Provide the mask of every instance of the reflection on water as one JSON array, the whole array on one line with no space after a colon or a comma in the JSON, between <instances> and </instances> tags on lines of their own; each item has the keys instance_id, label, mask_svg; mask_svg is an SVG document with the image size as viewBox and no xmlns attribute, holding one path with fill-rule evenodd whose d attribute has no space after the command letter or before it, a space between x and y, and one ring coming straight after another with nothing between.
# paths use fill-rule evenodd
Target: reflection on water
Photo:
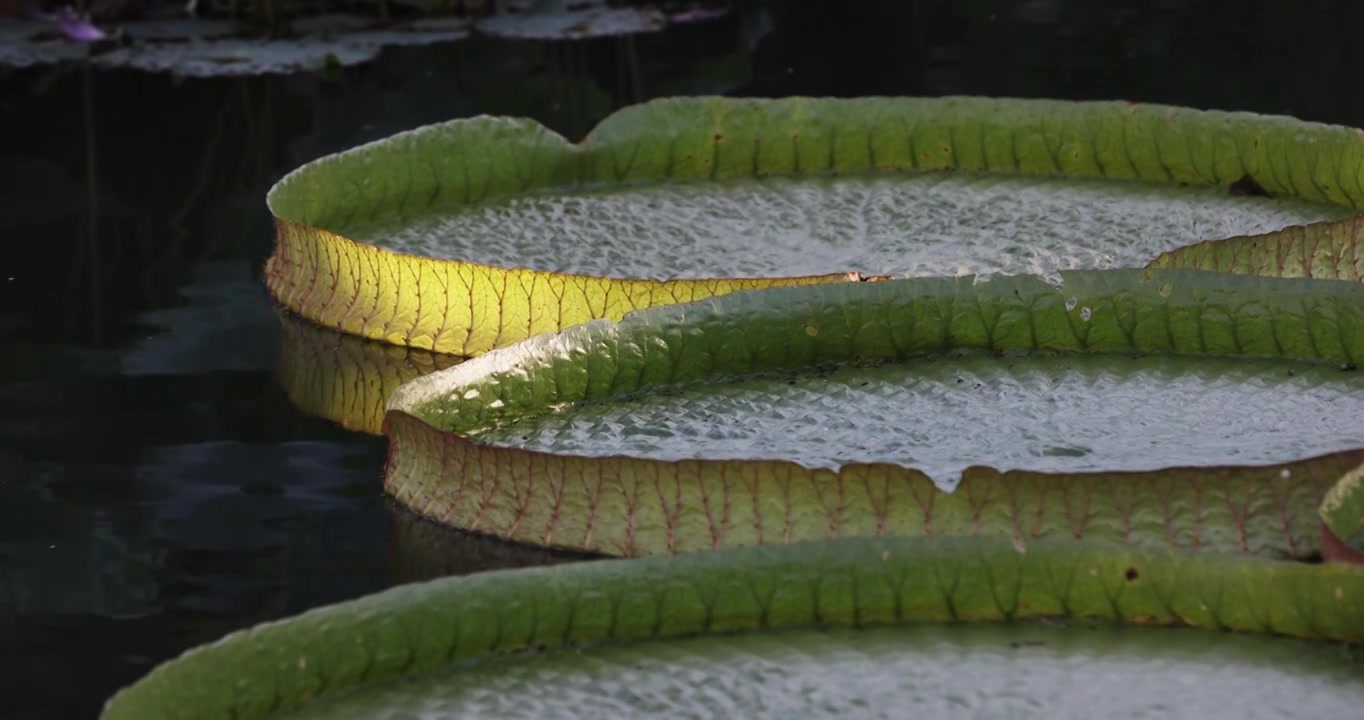
<instances>
[{"instance_id":1,"label":"reflection on water","mask_svg":"<svg viewBox=\"0 0 1364 720\"><path fill-rule=\"evenodd\" d=\"M453 575L463 575L486 570L535 566L590 559L596 556L514 543L474 534L435 523L419 516L394 501L389 501L392 528L390 541L393 570L399 583L417 582Z\"/></svg>"},{"instance_id":2,"label":"reflection on water","mask_svg":"<svg viewBox=\"0 0 1364 720\"><path fill-rule=\"evenodd\" d=\"M41 613L87 613L115 619L141 618L159 612L161 599L157 576L165 560L165 552L138 527L136 519L104 508L62 507L51 486L61 480L61 466L36 463L26 467L13 463L4 468L7 481L0 489L0 508L23 508L29 512L5 517L3 551L6 562L0 569L0 608L7 614L21 615Z\"/></svg>"},{"instance_id":3,"label":"reflection on water","mask_svg":"<svg viewBox=\"0 0 1364 720\"><path fill-rule=\"evenodd\" d=\"M1058 0L985 3L753 0L728 17L634 39L544 43L473 37L446 48L397 48L332 80L311 76L176 81L163 75L50 67L1 71L0 108L5 130L0 165L8 178L0 258L0 662L0 691L10 717L88 718L111 692L171 655L235 628L432 574L548 560L477 541L445 543L415 540L425 530L391 513L380 492L384 441L308 413L339 417L310 404L300 413L288 370L278 370L283 332L258 279L273 240L263 195L276 178L304 161L424 123L482 113L528 115L575 139L616 106L667 94L980 94L1145 100L1294 114L1309 119L1364 126L1364 95L1343 91L1364 75L1364 46L1355 41L1364 5L1342 3L1329 18L1288 2L1163 4Z\"/></svg>"},{"instance_id":4,"label":"reflection on water","mask_svg":"<svg viewBox=\"0 0 1364 720\"><path fill-rule=\"evenodd\" d=\"M414 378L460 364L465 358L392 345L318 326L281 309L278 314L282 337L278 366L279 381L294 405L304 413L333 421L348 429L380 435L387 399L398 386Z\"/></svg>"}]
</instances>

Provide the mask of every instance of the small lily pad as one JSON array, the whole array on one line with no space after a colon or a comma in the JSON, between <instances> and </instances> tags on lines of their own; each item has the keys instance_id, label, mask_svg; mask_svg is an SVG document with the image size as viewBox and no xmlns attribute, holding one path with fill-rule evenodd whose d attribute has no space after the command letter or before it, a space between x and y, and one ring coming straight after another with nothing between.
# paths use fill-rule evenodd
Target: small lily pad
<instances>
[{"instance_id":1,"label":"small lily pad","mask_svg":"<svg viewBox=\"0 0 1364 720\"><path fill-rule=\"evenodd\" d=\"M82 43L74 42L54 34L52 24L28 20L7 20L0 24L0 65L23 68L32 66L51 64L84 58L89 54L89 45Z\"/></svg>"},{"instance_id":2,"label":"small lily pad","mask_svg":"<svg viewBox=\"0 0 1364 720\"><path fill-rule=\"evenodd\" d=\"M161 18L127 23L121 26L122 31L130 38L140 41L151 41L200 40L232 36L241 30L241 26L230 20L197 19L185 18Z\"/></svg>"},{"instance_id":3,"label":"small lily pad","mask_svg":"<svg viewBox=\"0 0 1364 720\"><path fill-rule=\"evenodd\" d=\"M724 16L729 13L730 8L722 6L718 7L711 7L700 5L692 5L692 6L668 10L667 17L670 24L687 24L711 21Z\"/></svg>"},{"instance_id":4,"label":"small lily pad","mask_svg":"<svg viewBox=\"0 0 1364 720\"><path fill-rule=\"evenodd\" d=\"M290 21L290 26L295 32L307 36L320 35L324 36L342 34L367 29L377 24L374 18L358 14L348 13L332 13L321 15L302 17Z\"/></svg>"},{"instance_id":5,"label":"small lily pad","mask_svg":"<svg viewBox=\"0 0 1364 720\"><path fill-rule=\"evenodd\" d=\"M379 47L394 47L424 45L457 41L468 37L469 21L459 18L426 18L384 27L350 33L343 38L346 42L354 44L369 44Z\"/></svg>"},{"instance_id":6,"label":"small lily pad","mask_svg":"<svg viewBox=\"0 0 1364 720\"><path fill-rule=\"evenodd\" d=\"M608 8L595 6L586 9L557 12L518 14L503 14L484 19L476 24L476 29L483 34L499 37L532 40L558 40L621 36L661 31L669 24L666 15L658 9L646 7Z\"/></svg>"},{"instance_id":7,"label":"small lily pad","mask_svg":"<svg viewBox=\"0 0 1364 720\"><path fill-rule=\"evenodd\" d=\"M86 59L104 68L127 68L192 77L244 76L295 73L362 64L375 58L384 47L422 45L458 41L468 36L468 21L460 18L426 18L395 24L381 24L362 15L334 14L296 19L292 27L304 37L287 39L237 37L240 26L227 20L164 19L132 22L119 26L128 43L92 54L90 45L55 36L50 24L31 21L16 21L0 24L0 65L23 67Z\"/></svg>"},{"instance_id":8,"label":"small lily pad","mask_svg":"<svg viewBox=\"0 0 1364 720\"><path fill-rule=\"evenodd\" d=\"M115 49L91 59L95 64L106 67L126 67L152 72L170 72L180 76L197 77L245 76L291 73L322 70L330 64L345 66L357 65L374 59L382 49L377 45L357 44L310 38L285 41L276 41L233 38L203 42L146 44Z\"/></svg>"}]
</instances>

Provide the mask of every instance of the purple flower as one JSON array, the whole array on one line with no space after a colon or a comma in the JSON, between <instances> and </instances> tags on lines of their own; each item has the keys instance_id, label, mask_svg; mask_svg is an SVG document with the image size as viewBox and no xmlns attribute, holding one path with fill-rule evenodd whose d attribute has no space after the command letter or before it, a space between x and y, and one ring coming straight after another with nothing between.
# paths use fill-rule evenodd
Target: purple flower
<instances>
[{"instance_id":1,"label":"purple flower","mask_svg":"<svg viewBox=\"0 0 1364 720\"><path fill-rule=\"evenodd\" d=\"M31 12L31 16L55 23L61 31L68 39L79 42L91 42L106 39L107 35L87 19L80 16L69 6L64 6L53 13Z\"/></svg>"}]
</instances>

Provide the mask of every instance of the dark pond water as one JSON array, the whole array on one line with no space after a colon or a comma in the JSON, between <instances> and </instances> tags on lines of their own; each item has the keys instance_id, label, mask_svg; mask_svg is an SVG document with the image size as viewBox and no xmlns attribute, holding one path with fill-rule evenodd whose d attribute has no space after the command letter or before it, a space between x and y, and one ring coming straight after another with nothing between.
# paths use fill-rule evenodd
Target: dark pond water
<instances>
[{"instance_id":1,"label":"dark pond water","mask_svg":"<svg viewBox=\"0 0 1364 720\"><path fill-rule=\"evenodd\" d=\"M750 3L723 20L632 39L566 44L472 38L450 46L394 50L329 82L317 77L184 80L135 72L0 68L0 176L6 177L0 247L0 716L23 719L92 717L105 697L172 654L240 627L437 574L547 560L544 554L439 531L390 506L379 490L386 443L301 412L291 404L279 381L281 323L258 277L273 240L264 194L277 177L309 159L423 123L480 113L529 115L576 139L612 108L669 94L789 95L978 94L1125 99L1291 114L1308 119L1364 126L1364 48L1354 36L1364 22L1364 4L1339 2L1331 16L1293 2L879 1Z\"/></svg>"}]
</instances>

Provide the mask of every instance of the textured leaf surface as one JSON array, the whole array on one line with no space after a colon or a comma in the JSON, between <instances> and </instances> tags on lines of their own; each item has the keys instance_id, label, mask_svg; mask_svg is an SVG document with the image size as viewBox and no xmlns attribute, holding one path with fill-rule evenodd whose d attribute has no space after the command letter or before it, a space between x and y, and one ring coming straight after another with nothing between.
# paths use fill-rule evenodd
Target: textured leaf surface
<instances>
[{"instance_id":1,"label":"textured leaf surface","mask_svg":"<svg viewBox=\"0 0 1364 720\"><path fill-rule=\"evenodd\" d=\"M739 179L605 187L569 192L544 192L397 216L349 230L348 237L395 251L431 257L605 276L650 278L814 275L851 267L864 273L915 276L1004 272L1046 274L1067 269L1139 267L1163 251L1206 239L1272 231L1299 223L1337 218L1353 212L1346 208L1294 199L1235 196L1218 186L1189 186L1139 181L955 171L856 177Z\"/></svg>"},{"instance_id":2,"label":"textured leaf surface","mask_svg":"<svg viewBox=\"0 0 1364 720\"><path fill-rule=\"evenodd\" d=\"M1364 417L1364 374L1318 364L1226 358L1116 355L1000 358L972 355L769 376L748 376L566 406L501 424L474 436L479 443L574 455L624 455L661 460L705 458L787 460L809 467L835 468L844 463L892 463L916 467L948 489L967 466L977 464L1055 472L1156 469L1173 465L1265 464L1359 447L1364 440L1359 418Z\"/></svg>"},{"instance_id":3,"label":"textured leaf surface","mask_svg":"<svg viewBox=\"0 0 1364 720\"><path fill-rule=\"evenodd\" d=\"M1299 557L1318 552L1316 506L1354 453L1331 456L1322 464L1122 473L1060 474L969 472L954 493L944 495L918 467L849 464L836 471L805 468L790 462L727 460L664 461L622 456L566 456L479 444L465 435L571 404L698 387L732 378L860 362L894 361L960 351L1065 353L1179 353L1209 357L1254 356L1349 362L1364 354L1364 297L1353 283L1247 277L1191 271L1066 272L1060 289L1033 277L998 278L981 284L968 279L919 279L738 294L690 305L657 308L631 315L618 323L598 321L485 355L450 371L425 376L400 388L391 399L386 431L393 441L385 479L387 491L422 514L466 528L529 542L626 555L687 551L734 544L781 542L837 535L999 532L1016 536L1095 536L1139 545L1178 546ZM1129 434L1130 426L1115 422L1112 433Z\"/></svg>"},{"instance_id":4,"label":"textured leaf surface","mask_svg":"<svg viewBox=\"0 0 1364 720\"><path fill-rule=\"evenodd\" d=\"M1024 718L1141 717L1348 718L1364 706L1364 683L1339 648L1282 638L1133 628L1090 628L1085 631L1041 625L978 625L916 625L876 629L823 629L647 641L484 664L373 687L301 708L290 720L406 720L412 717L489 717L524 720L673 717L711 717L839 719L851 717Z\"/></svg>"},{"instance_id":5,"label":"textured leaf surface","mask_svg":"<svg viewBox=\"0 0 1364 720\"><path fill-rule=\"evenodd\" d=\"M520 257L499 258L502 267L398 254L354 241L348 234L369 227L409 223L433 208L463 208L516 196L685 181L711 182L761 177L816 178L908 171L954 170L1228 186L1247 178L1271 195L1356 208L1364 198L1355 170L1364 158L1364 138L1355 130L1274 117L1108 102L1077 103L974 98L809 100L755 100L693 98L660 100L622 110L608 118L576 146L532 121L480 118L430 126L310 163L287 176L270 191L269 203L277 218L278 248L267 267L267 283L287 307L323 324L388 342L461 354L475 354L542 332L597 318L618 319L628 310L788 282L838 282L846 279L854 259L797 281L741 279L662 282L504 269L525 264Z\"/></svg>"},{"instance_id":6,"label":"textured leaf surface","mask_svg":"<svg viewBox=\"0 0 1364 720\"><path fill-rule=\"evenodd\" d=\"M1164 252L1149 264L1152 268L1191 268L1243 274L1285 277L1302 277L1359 281L1364 279L1364 255L1360 246L1360 233L1364 217L1354 217L1333 222L1321 222L1287 228L1269 234L1210 240Z\"/></svg>"},{"instance_id":7,"label":"textured leaf surface","mask_svg":"<svg viewBox=\"0 0 1364 720\"><path fill-rule=\"evenodd\" d=\"M256 718L330 693L404 674L440 669L453 661L479 662L495 654L531 648L790 627L876 625L908 620L1000 621L1042 617L1063 617L1271 632L1286 635L1364 643L1364 569L1342 565L1289 564L1257 558L1227 558L1068 542L1041 542L1022 547L1003 539L886 538L735 549L670 558L592 562L482 574L402 587L237 633L166 663L109 701L104 718Z\"/></svg>"}]
</instances>

